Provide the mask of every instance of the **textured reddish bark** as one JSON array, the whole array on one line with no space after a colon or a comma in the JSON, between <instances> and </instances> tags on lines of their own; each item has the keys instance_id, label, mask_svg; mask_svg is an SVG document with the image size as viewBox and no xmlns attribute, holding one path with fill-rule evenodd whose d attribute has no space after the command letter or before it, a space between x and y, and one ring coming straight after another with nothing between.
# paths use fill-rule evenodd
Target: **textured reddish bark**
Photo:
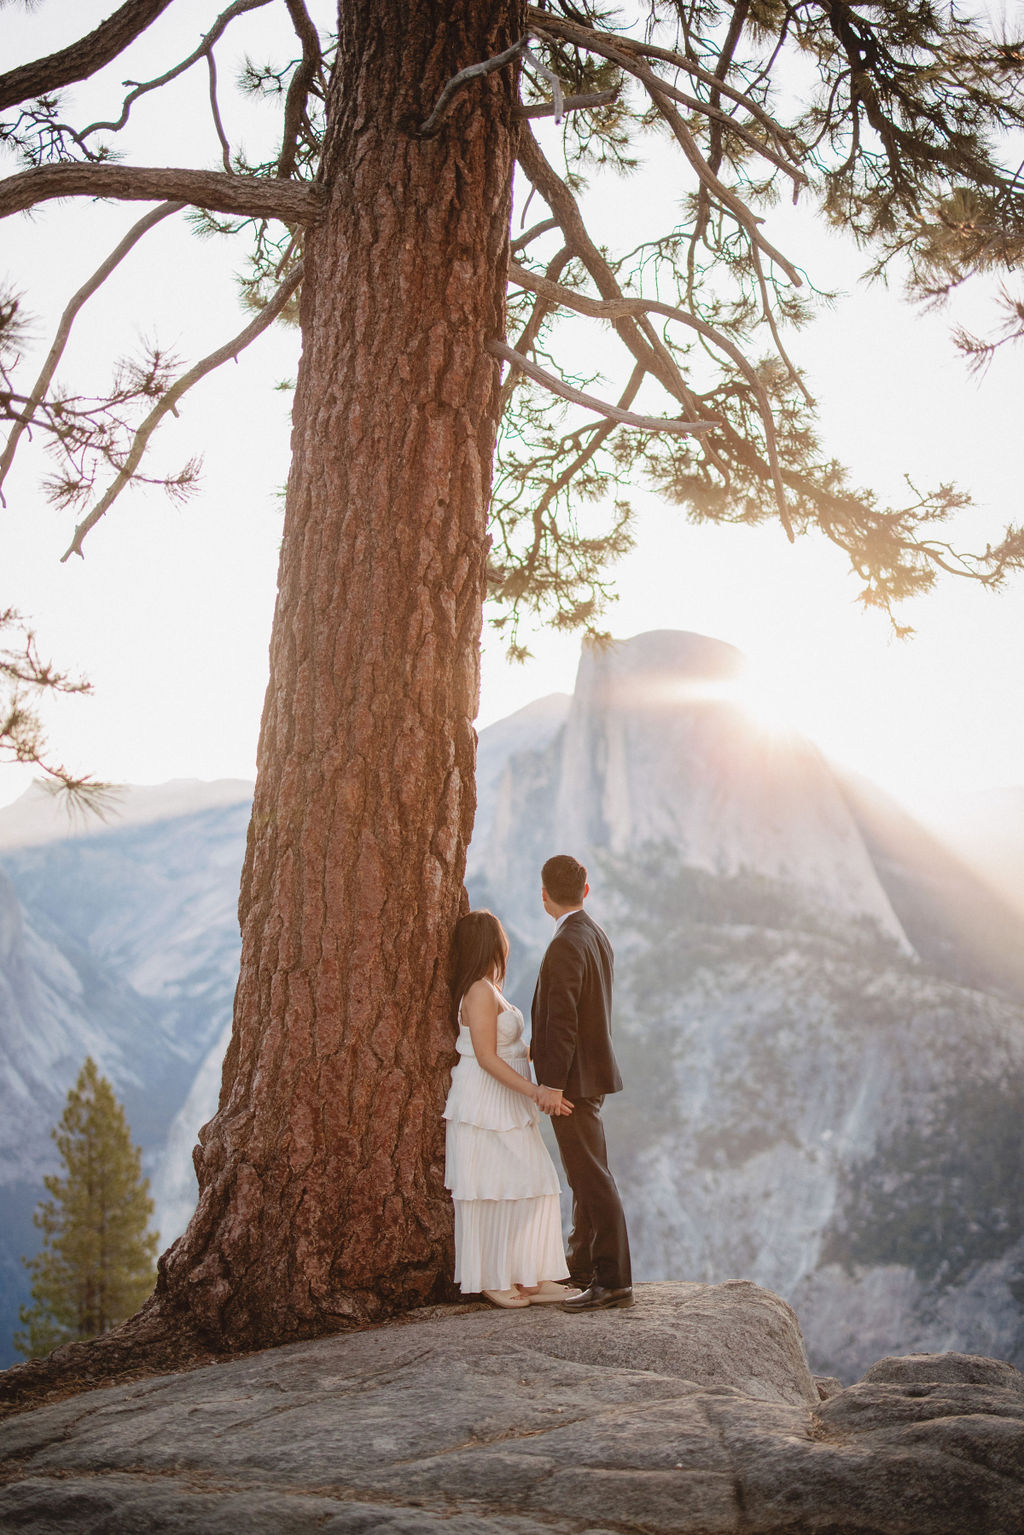
<instances>
[{"instance_id":1,"label":"textured reddish bark","mask_svg":"<svg viewBox=\"0 0 1024 1535\"><path fill-rule=\"evenodd\" d=\"M293 451L257 785L241 891L242 965L219 1110L196 1150L201 1199L191 1227L164 1260L155 1305L182 1311L215 1347L260 1346L378 1315L446 1293L451 1271L450 1205L443 1188L442 1104L454 1047L445 965L473 820L478 657L487 540L486 517L500 378L485 343L502 333L514 143L512 70L501 71L466 88L436 139L415 136L449 75L508 46L520 33L520 3L377 0L341 6L340 68L332 84L324 176L329 212L308 239L302 313L304 347L295 403Z\"/></svg>"},{"instance_id":2,"label":"textured reddish bark","mask_svg":"<svg viewBox=\"0 0 1024 1535\"><path fill-rule=\"evenodd\" d=\"M515 128L511 68L474 81L461 92L436 138L416 134L451 74L503 50L523 32L523 0L341 0L339 70L331 85L322 188L328 212L307 237L302 305L303 349L294 413L293 451L254 807L241 889L242 964L219 1110L196 1150L201 1199L189 1229L162 1260L156 1293L135 1317L108 1334L3 1372L0 1412L96 1384L336 1329L448 1294L452 1269L451 1205L443 1188L442 1108L454 1048L446 970L475 804L475 717L491 466L498 411L498 366L485 345L503 334Z\"/></svg>"}]
</instances>

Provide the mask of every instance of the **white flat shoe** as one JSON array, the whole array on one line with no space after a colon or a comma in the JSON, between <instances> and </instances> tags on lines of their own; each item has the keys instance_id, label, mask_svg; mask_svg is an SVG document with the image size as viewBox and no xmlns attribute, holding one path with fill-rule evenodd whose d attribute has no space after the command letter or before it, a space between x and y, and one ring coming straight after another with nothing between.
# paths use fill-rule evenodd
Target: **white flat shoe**
<instances>
[{"instance_id":1,"label":"white flat shoe","mask_svg":"<svg viewBox=\"0 0 1024 1535\"><path fill-rule=\"evenodd\" d=\"M571 1288L550 1280L545 1280L540 1282L536 1292L530 1293L527 1297L529 1304L537 1304L560 1303L583 1292L575 1288Z\"/></svg>"},{"instance_id":2,"label":"white flat shoe","mask_svg":"<svg viewBox=\"0 0 1024 1535\"><path fill-rule=\"evenodd\" d=\"M485 1290L481 1292L486 1299L499 1308L508 1309L522 1309L530 1304L529 1298L523 1296L515 1289L508 1290Z\"/></svg>"}]
</instances>

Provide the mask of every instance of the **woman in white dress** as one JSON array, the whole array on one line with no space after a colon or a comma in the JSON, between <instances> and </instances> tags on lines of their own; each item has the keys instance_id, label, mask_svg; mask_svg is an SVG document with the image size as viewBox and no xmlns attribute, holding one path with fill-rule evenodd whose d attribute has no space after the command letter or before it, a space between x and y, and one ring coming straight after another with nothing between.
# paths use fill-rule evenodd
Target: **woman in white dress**
<instances>
[{"instance_id":1,"label":"woman in white dress","mask_svg":"<svg viewBox=\"0 0 1024 1535\"><path fill-rule=\"evenodd\" d=\"M492 1303L506 1308L561 1301L573 1294L555 1281L568 1277L561 1231L558 1175L539 1132L539 1089L532 1079L521 1013L501 995L509 948L501 923L491 912L478 909L459 919L454 936L453 992L459 1026L457 1044L458 1057L444 1113L446 1124L446 1184L454 1201L456 1261L454 1276L463 1293L483 1293ZM561 1112L572 1112L567 1102Z\"/></svg>"}]
</instances>

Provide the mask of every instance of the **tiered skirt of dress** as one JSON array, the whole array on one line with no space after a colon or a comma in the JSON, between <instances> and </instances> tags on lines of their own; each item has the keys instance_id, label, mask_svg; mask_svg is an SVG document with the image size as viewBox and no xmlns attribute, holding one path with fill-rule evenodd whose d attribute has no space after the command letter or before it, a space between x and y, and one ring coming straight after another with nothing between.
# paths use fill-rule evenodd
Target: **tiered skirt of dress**
<instances>
[{"instance_id":1,"label":"tiered skirt of dress","mask_svg":"<svg viewBox=\"0 0 1024 1535\"><path fill-rule=\"evenodd\" d=\"M538 1109L532 1101L496 1080L481 1068L475 1058L468 1028L461 1024L457 1046L460 1054L446 1105L446 1183L454 1202L456 1259L455 1278L463 1293L508 1289L517 1284L532 1286L543 1280L568 1277L561 1231L558 1175L540 1134ZM502 1059L527 1080L531 1074L519 1014L510 1010L499 1015L498 1048Z\"/></svg>"}]
</instances>

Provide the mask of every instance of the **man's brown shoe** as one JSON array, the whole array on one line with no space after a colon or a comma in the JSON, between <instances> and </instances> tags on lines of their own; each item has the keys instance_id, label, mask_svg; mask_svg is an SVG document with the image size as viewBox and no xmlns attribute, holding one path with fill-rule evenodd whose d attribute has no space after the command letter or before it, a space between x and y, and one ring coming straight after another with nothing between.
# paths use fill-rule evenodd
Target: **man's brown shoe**
<instances>
[{"instance_id":1,"label":"man's brown shoe","mask_svg":"<svg viewBox=\"0 0 1024 1535\"><path fill-rule=\"evenodd\" d=\"M580 1294L561 1303L560 1310L571 1313L584 1312L616 1308L628 1308L635 1304L632 1287L614 1288L606 1288L594 1283Z\"/></svg>"}]
</instances>

